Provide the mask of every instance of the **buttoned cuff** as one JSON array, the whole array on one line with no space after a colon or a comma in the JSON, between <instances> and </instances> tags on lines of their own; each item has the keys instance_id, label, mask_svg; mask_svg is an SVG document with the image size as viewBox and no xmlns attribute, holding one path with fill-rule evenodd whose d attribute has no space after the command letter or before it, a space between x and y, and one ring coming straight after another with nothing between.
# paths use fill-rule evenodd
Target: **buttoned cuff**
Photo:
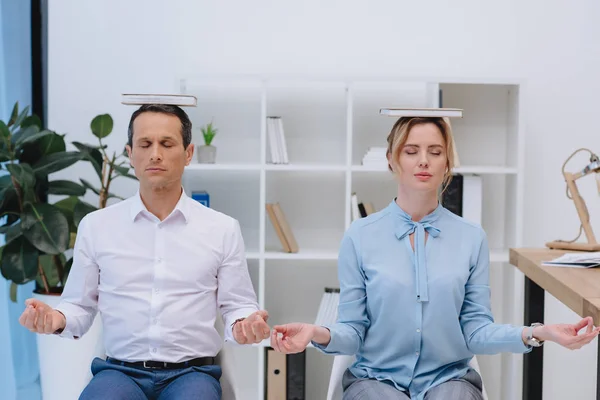
<instances>
[{"instance_id":1,"label":"buttoned cuff","mask_svg":"<svg viewBox=\"0 0 600 400\"><path fill-rule=\"evenodd\" d=\"M65 316L66 323L65 327L62 331L53 333L56 335L64 338L73 339L79 339L80 335L79 337L77 330L77 325L74 319L71 315L75 314L80 309L77 307L65 302L61 302L55 309Z\"/></svg>"},{"instance_id":2,"label":"buttoned cuff","mask_svg":"<svg viewBox=\"0 0 600 400\"><path fill-rule=\"evenodd\" d=\"M231 312L227 317L224 322L224 341L229 343L240 344L233 338L233 323L237 320L241 318L246 318L258 310L259 309L253 308L245 308L243 309L239 309L234 312Z\"/></svg>"}]
</instances>

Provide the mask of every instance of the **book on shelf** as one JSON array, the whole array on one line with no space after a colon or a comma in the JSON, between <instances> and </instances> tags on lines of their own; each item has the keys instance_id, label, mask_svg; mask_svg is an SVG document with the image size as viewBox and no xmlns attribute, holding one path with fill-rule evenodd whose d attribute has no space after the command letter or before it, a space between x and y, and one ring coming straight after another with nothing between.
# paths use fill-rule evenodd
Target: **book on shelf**
<instances>
[{"instance_id":1,"label":"book on shelf","mask_svg":"<svg viewBox=\"0 0 600 400\"><path fill-rule=\"evenodd\" d=\"M121 103L127 105L134 105L157 104L174 105L183 107L188 106L195 107L197 104L197 99L194 95L170 94L122 94Z\"/></svg>"},{"instance_id":2,"label":"book on shelf","mask_svg":"<svg viewBox=\"0 0 600 400\"><path fill-rule=\"evenodd\" d=\"M300 250L292 230L279 203L275 203L268 203L265 205L267 213L277 235L282 245L284 252L291 253L296 253Z\"/></svg>"},{"instance_id":3,"label":"book on shelf","mask_svg":"<svg viewBox=\"0 0 600 400\"><path fill-rule=\"evenodd\" d=\"M466 219L467 220L480 225L482 224L483 190L481 176L468 174L454 174L450 184L444 193L442 193L441 200L443 206L453 213Z\"/></svg>"},{"instance_id":4,"label":"book on shelf","mask_svg":"<svg viewBox=\"0 0 600 400\"><path fill-rule=\"evenodd\" d=\"M356 193L352 193L351 198L351 220L353 221L367 216L377 211L375 209L371 202L359 202Z\"/></svg>"},{"instance_id":5,"label":"book on shelf","mask_svg":"<svg viewBox=\"0 0 600 400\"><path fill-rule=\"evenodd\" d=\"M373 167L387 170L388 165L387 156L387 147L369 147L363 156L361 164L366 167Z\"/></svg>"},{"instance_id":6,"label":"book on shelf","mask_svg":"<svg viewBox=\"0 0 600 400\"><path fill-rule=\"evenodd\" d=\"M454 117L463 118L463 110L456 108L421 108L399 107L389 107L385 108L380 108L380 114L383 115L397 117Z\"/></svg>"},{"instance_id":7,"label":"book on shelf","mask_svg":"<svg viewBox=\"0 0 600 400\"><path fill-rule=\"evenodd\" d=\"M566 267L573 268L594 268L600 266L600 252L575 252L571 253L567 253L563 255L552 260L542 261L542 265L545 266Z\"/></svg>"},{"instance_id":8,"label":"book on shelf","mask_svg":"<svg viewBox=\"0 0 600 400\"><path fill-rule=\"evenodd\" d=\"M339 301L340 289L336 288L326 287L322 296L314 324L320 326L333 325L337 320L337 313Z\"/></svg>"},{"instance_id":9,"label":"book on shelf","mask_svg":"<svg viewBox=\"0 0 600 400\"><path fill-rule=\"evenodd\" d=\"M192 191L192 195L191 196L193 200L197 201L207 207L210 208L210 195L205 191Z\"/></svg>"},{"instance_id":10,"label":"book on shelf","mask_svg":"<svg viewBox=\"0 0 600 400\"><path fill-rule=\"evenodd\" d=\"M283 125L282 118L277 116L269 116L267 119L267 138L269 143L269 147L271 159L271 163L276 164L288 164L289 162L286 142Z\"/></svg>"}]
</instances>

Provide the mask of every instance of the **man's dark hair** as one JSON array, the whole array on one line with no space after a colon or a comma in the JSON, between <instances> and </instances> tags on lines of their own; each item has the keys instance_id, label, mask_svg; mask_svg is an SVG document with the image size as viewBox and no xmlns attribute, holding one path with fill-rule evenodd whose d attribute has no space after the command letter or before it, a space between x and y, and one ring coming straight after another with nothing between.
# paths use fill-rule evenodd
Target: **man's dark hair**
<instances>
[{"instance_id":1,"label":"man's dark hair","mask_svg":"<svg viewBox=\"0 0 600 400\"><path fill-rule=\"evenodd\" d=\"M146 104L148 105L143 105L132 114L128 128L128 143L132 148L133 134L133 125L136 118L141 114L145 112L154 112L177 116L181 122L181 133L183 140L184 150L188 147L191 142L192 136L191 129L192 131L192 124L186 112L179 107L174 105L154 104Z\"/></svg>"}]
</instances>

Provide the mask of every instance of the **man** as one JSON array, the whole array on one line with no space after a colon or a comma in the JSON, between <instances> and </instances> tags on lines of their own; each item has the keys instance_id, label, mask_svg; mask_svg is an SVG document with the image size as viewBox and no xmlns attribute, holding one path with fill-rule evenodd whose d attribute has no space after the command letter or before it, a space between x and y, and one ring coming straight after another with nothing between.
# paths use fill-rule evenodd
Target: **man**
<instances>
[{"instance_id":1,"label":"man","mask_svg":"<svg viewBox=\"0 0 600 400\"><path fill-rule=\"evenodd\" d=\"M267 312L258 308L247 267L243 240L237 220L206 207L186 196L182 189L182 176L193 155L194 146L191 142L191 121L180 107L167 105L144 105L132 114L129 126L127 150L140 185L138 193L129 199L87 215L79 224L72 269L59 306L55 309L33 298L28 300L19 322L33 332L80 338L90 327L98 310L102 316L107 360L95 359L92 364L93 379L83 391L79 399L221 399L220 367L214 364L214 358L221 348L222 340L215 328L216 310L220 309L225 325L225 340L235 340L238 344L257 343L269 337L270 329L266 322Z\"/></svg>"}]
</instances>

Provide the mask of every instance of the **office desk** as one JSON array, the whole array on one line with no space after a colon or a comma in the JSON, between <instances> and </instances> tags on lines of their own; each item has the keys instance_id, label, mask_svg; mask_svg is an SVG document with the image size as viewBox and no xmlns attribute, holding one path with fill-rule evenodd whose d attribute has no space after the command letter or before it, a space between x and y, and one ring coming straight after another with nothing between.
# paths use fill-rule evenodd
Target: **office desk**
<instances>
[{"instance_id":1,"label":"office desk","mask_svg":"<svg viewBox=\"0 0 600 400\"><path fill-rule=\"evenodd\" d=\"M600 324L600 268L585 269L573 268L550 267L542 266L541 263L563 255L567 252L563 250L552 250L544 248L518 248L510 250L510 264L514 265L525 275L524 320L525 325L529 325L534 322L544 322L544 291L548 292L576 313L581 317L592 316L596 325ZM523 363L523 400L542 400L543 359L543 345L524 355ZM597 379L597 393L596 398L600 400L600 374ZM599 350L598 365L600 371L600 351Z\"/></svg>"}]
</instances>

